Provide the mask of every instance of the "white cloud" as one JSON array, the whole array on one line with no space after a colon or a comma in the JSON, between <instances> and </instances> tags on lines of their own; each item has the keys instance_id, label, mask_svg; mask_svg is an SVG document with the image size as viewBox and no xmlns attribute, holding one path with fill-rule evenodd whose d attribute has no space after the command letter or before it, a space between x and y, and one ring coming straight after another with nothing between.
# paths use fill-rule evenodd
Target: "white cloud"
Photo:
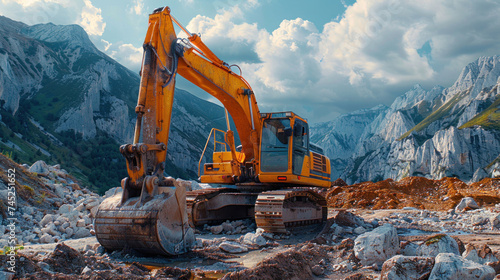
<instances>
[{"instance_id":1,"label":"white cloud","mask_svg":"<svg viewBox=\"0 0 500 280\"><path fill-rule=\"evenodd\" d=\"M51 22L55 24L80 24L90 36L94 35L101 36L104 31L106 24L103 19L101 13L101 9L94 7L90 0L79 0L75 1L71 0L0 0L0 13L7 16L12 19L21 21L29 25Z\"/></svg>"},{"instance_id":2,"label":"white cloud","mask_svg":"<svg viewBox=\"0 0 500 280\"><path fill-rule=\"evenodd\" d=\"M130 9L130 12L135 14L138 15L142 15L144 12L144 0L135 0L133 1L133 5Z\"/></svg>"},{"instance_id":3,"label":"white cloud","mask_svg":"<svg viewBox=\"0 0 500 280\"><path fill-rule=\"evenodd\" d=\"M213 18L205 17L207 16L198 15L192 19L186 27L191 33L200 33L205 44L209 45L211 49L216 50L216 55L224 54L223 60L231 63L245 61L258 61L258 57L253 48L258 39L260 32L256 24L242 23L238 24L233 21L244 16L240 6L234 6L227 10L223 10Z\"/></svg>"},{"instance_id":4,"label":"white cloud","mask_svg":"<svg viewBox=\"0 0 500 280\"><path fill-rule=\"evenodd\" d=\"M102 47L104 50L104 52L108 51L108 50L112 45L113 44L103 39L101 39L100 42L103 43L103 47Z\"/></svg>"},{"instance_id":5,"label":"white cloud","mask_svg":"<svg viewBox=\"0 0 500 280\"><path fill-rule=\"evenodd\" d=\"M142 59L143 53L143 49L140 47L136 47L131 44L125 43L118 43L116 44L110 44L107 48L106 53L126 67L134 71L138 72L141 66Z\"/></svg>"},{"instance_id":6,"label":"white cloud","mask_svg":"<svg viewBox=\"0 0 500 280\"><path fill-rule=\"evenodd\" d=\"M333 117L334 112L341 113L362 107L369 107L382 102L388 104L417 82L429 87L438 84L445 86L451 85L463 66L480 56L500 53L500 37L496 36L500 27L500 23L497 19L500 12L500 6L496 1L486 0L472 2L464 0L436 0L409 1L387 0L375 1L359 0L347 8L342 18L325 24L321 30L306 19L283 20L279 27L271 32L244 21L244 5L234 6L230 12L226 9L213 18L198 15L188 24L193 31L200 32L204 41L224 60L240 61L245 78L252 84L262 108L278 109L286 102L294 109L306 111L309 107L314 119L324 120ZM427 43L431 48L427 55L420 55L419 50ZM249 53L259 59L246 59Z\"/></svg>"},{"instance_id":7,"label":"white cloud","mask_svg":"<svg viewBox=\"0 0 500 280\"><path fill-rule=\"evenodd\" d=\"M97 35L101 36L104 31L106 24L103 19L101 15L101 9L97 8L93 6L91 0L83 0L85 5L82 10L81 15L81 19L78 23L82 26L89 35Z\"/></svg>"}]
</instances>

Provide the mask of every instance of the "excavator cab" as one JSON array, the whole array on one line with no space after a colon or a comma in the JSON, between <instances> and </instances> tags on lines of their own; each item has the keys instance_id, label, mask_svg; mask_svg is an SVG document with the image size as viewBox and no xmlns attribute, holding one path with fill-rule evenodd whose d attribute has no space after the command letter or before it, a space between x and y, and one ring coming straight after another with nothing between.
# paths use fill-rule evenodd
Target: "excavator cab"
<instances>
[{"instance_id":1,"label":"excavator cab","mask_svg":"<svg viewBox=\"0 0 500 280\"><path fill-rule=\"evenodd\" d=\"M330 187L330 163L321 148L310 143L308 122L293 112L278 112L276 113L260 113L261 120L260 143L258 143L260 153L259 157L260 161L258 165L254 166L255 176L249 176L247 180L253 180L257 183L302 185ZM245 154L238 151L231 152L231 145L225 142L220 141L216 139L227 139L225 132L213 129L210 135L199 163L200 167L209 142L214 143L213 162L205 163L200 179L204 183L210 183L231 184L238 183L235 179L234 165L241 165L245 159ZM217 133L221 133L225 136L217 138Z\"/></svg>"},{"instance_id":2,"label":"excavator cab","mask_svg":"<svg viewBox=\"0 0 500 280\"><path fill-rule=\"evenodd\" d=\"M330 168L329 159L325 157L321 149L309 142L309 127L307 121L299 116L292 112L282 112L278 113L262 113L262 136L260 146L260 168L258 178L261 183L271 183L280 182L292 184L322 186L328 187L330 184Z\"/></svg>"}]
</instances>

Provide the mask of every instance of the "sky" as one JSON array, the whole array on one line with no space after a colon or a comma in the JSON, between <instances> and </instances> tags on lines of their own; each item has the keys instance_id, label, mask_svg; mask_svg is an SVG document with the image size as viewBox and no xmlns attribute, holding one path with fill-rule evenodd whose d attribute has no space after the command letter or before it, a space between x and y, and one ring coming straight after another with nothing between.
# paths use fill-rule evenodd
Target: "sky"
<instances>
[{"instance_id":1,"label":"sky","mask_svg":"<svg viewBox=\"0 0 500 280\"><path fill-rule=\"evenodd\" d=\"M452 85L464 66L480 57L500 54L500 0L312 0L308 1L290 0L173 0L169 1L139 0L0 0L0 14L30 25L51 22L55 24L78 24L86 30L92 41L100 50L135 72L139 71L142 54L142 45L147 28L148 14L158 7L169 6L173 15L193 33L201 34L202 40L226 63L239 65L244 78L251 84L262 112L293 110L313 123L333 120L337 115L382 104L390 105L396 97L404 93L417 84L428 90L437 85L447 87ZM180 77L177 86L216 103L215 99Z\"/></svg>"}]
</instances>

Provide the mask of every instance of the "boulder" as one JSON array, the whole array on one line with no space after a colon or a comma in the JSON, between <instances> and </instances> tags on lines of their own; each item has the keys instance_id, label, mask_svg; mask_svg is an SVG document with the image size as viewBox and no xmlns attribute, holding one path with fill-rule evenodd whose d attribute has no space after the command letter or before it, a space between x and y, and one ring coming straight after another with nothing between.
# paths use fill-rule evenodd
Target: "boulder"
<instances>
[{"instance_id":1,"label":"boulder","mask_svg":"<svg viewBox=\"0 0 500 280\"><path fill-rule=\"evenodd\" d=\"M46 233L41 236L43 237L40 237L40 243L54 243L54 236L53 238L50 234Z\"/></svg>"},{"instance_id":2,"label":"boulder","mask_svg":"<svg viewBox=\"0 0 500 280\"><path fill-rule=\"evenodd\" d=\"M229 232L233 232L234 230L234 228L230 222L225 222L223 224L222 223L223 231L227 233Z\"/></svg>"},{"instance_id":3,"label":"boulder","mask_svg":"<svg viewBox=\"0 0 500 280\"><path fill-rule=\"evenodd\" d=\"M260 247L266 245L267 241L266 240L261 234L257 233L252 233L250 232L246 234L245 235L243 239L243 243L246 244L252 245L256 245Z\"/></svg>"},{"instance_id":4,"label":"boulder","mask_svg":"<svg viewBox=\"0 0 500 280\"><path fill-rule=\"evenodd\" d=\"M46 214L39 223L40 226L43 227L49 223L53 222L54 220L54 215L50 214Z\"/></svg>"},{"instance_id":5,"label":"boulder","mask_svg":"<svg viewBox=\"0 0 500 280\"><path fill-rule=\"evenodd\" d=\"M108 198L115 195L116 194L117 194L122 192L122 188L120 187L114 187L116 188L112 188L107 191L106 191L104 196L107 198Z\"/></svg>"},{"instance_id":6,"label":"boulder","mask_svg":"<svg viewBox=\"0 0 500 280\"><path fill-rule=\"evenodd\" d=\"M62 184L53 184L54 190L57 196L61 198L64 198L70 193L69 190L63 187Z\"/></svg>"},{"instance_id":7,"label":"boulder","mask_svg":"<svg viewBox=\"0 0 500 280\"><path fill-rule=\"evenodd\" d=\"M40 175L45 176L49 175L50 170L49 167L44 161L40 160L33 163L33 164L29 169L30 172L39 174Z\"/></svg>"},{"instance_id":8,"label":"boulder","mask_svg":"<svg viewBox=\"0 0 500 280\"><path fill-rule=\"evenodd\" d=\"M318 265L313 265L315 266L311 267L311 272L316 276L320 276L324 274L324 268L322 266Z\"/></svg>"},{"instance_id":9,"label":"boulder","mask_svg":"<svg viewBox=\"0 0 500 280\"><path fill-rule=\"evenodd\" d=\"M246 252L248 251L248 248L240 244L235 242L225 241L226 242L222 242L219 246L219 250L220 249L225 252L235 254Z\"/></svg>"},{"instance_id":10,"label":"boulder","mask_svg":"<svg viewBox=\"0 0 500 280\"><path fill-rule=\"evenodd\" d=\"M343 226L347 226L356 228L361 226L367 228L365 227L370 227L371 229L371 225L367 223L364 219L349 212L345 210L340 210L332 216L335 222L339 225Z\"/></svg>"},{"instance_id":11,"label":"boulder","mask_svg":"<svg viewBox=\"0 0 500 280\"><path fill-rule=\"evenodd\" d=\"M59 209L59 211L58 209L59 214L64 214L69 213L74 210L74 206L69 204L63 204Z\"/></svg>"},{"instance_id":12,"label":"boulder","mask_svg":"<svg viewBox=\"0 0 500 280\"><path fill-rule=\"evenodd\" d=\"M472 261L467 260L462 257L452 253L439 253L435 259L435 264L430 275L429 280L455 279L466 280L492 280L495 276L495 270L491 267L486 265L482 265Z\"/></svg>"},{"instance_id":13,"label":"boulder","mask_svg":"<svg viewBox=\"0 0 500 280\"><path fill-rule=\"evenodd\" d=\"M480 264L492 263L497 262L499 261L497 257L496 258L492 251L485 243L480 249L475 248L472 244L468 244L467 243L465 252L463 252L462 257L468 260L473 261Z\"/></svg>"},{"instance_id":14,"label":"boulder","mask_svg":"<svg viewBox=\"0 0 500 280\"><path fill-rule=\"evenodd\" d=\"M489 218L488 216L480 215L475 215L471 218L471 222L472 226L478 226L487 224L489 222Z\"/></svg>"},{"instance_id":15,"label":"boulder","mask_svg":"<svg viewBox=\"0 0 500 280\"><path fill-rule=\"evenodd\" d=\"M78 228L74 233L74 238L82 238L91 236L90 231L88 229L84 228Z\"/></svg>"},{"instance_id":16,"label":"boulder","mask_svg":"<svg viewBox=\"0 0 500 280\"><path fill-rule=\"evenodd\" d=\"M222 225L218 225L216 226L212 226L210 229L210 230L212 233L213 234L218 234L222 233L223 229Z\"/></svg>"},{"instance_id":17,"label":"boulder","mask_svg":"<svg viewBox=\"0 0 500 280\"><path fill-rule=\"evenodd\" d=\"M490 217L489 219L492 226L493 227L500 227L500 214L496 214L496 215Z\"/></svg>"},{"instance_id":18,"label":"boulder","mask_svg":"<svg viewBox=\"0 0 500 280\"><path fill-rule=\"evenodd\" d=\"M452 253L458 255L460 255L459 251L459 247L456 240L445 234L438 234L430 237L426 240L417 248L416 252L417 256L434 257L441 253Z\"/></svg>"},{"instance_id":19,"label":"boulder","mask_svg":"<svg viewBox=\"0 0 500 280\"><path fill-rule=\"evenodd\" d=\"M408 256L397 255L384 262L382 267L381 276L380 280L396 280L419 279L426 279L431 272L434 264L434 258L430 257L426 257Z\"/></svg>"},{"instance_id":20,"label":"boulder","mask_svg":"<svg viewBox=\"0 0 500 280\"><path fill-rule=\"evenodd\" d=\"M455 208L455 211L460 212L461 212L474 209L479 209L479 207L475 201L472 197L464 197Z\"/></svg>"},{"instance_id":21,"label":"boulder","mask_svg":"<svg viewBox=\"0 0 500 280\"><path fill-rule=\"evenodd\" d=\"M83 219L79 219L77 222L76 226L79 227L85 227L86 223L85 225L85 220Z\"/></svg>"},{"instance_id":22,"label":"boulder","mask_svg":"<svg viewBox=\"0 0 500 280\"><path fill-rule=\"evenodd\" d=\"M400 249L401 247L400 253L405 256L417 256L417 252L416 254L417 248L420 246L415 243L407 241L404 241L400 243Z\"/></svg>"},{"instance_id":23,"label":"boulder","mask_svg":"<svg viewBox=\"0 0 500 280\"><path fill-rule=\"evenodd\" d=\"M376 264L379 266L383 264L387 259L395 255L399 250L399 240L396 229L390 224L386 224L380 227L379 227L372 231L359 235L354 242L354 251L355 255L361 262L361 264L366 266Z\"/></svg>"},{"instance_id":24,"label":"boulder","mask_svg":"<svg viewBox=\"0 0 500 280\"><path fill-rule=\"evenodd\" d=\"M358 234L362 234L366 232L366 229L364 227L360 226L354 229L354 233Z\"/></svg>"},{"instance_id":25,"label":"boulder","mask_svg":"<svg viewBox=\"0 0 500 280\"><path fill-rule=\"evenodd\" d=\"M35 207L26 206L22 208L24 213L28 215L33 215L35 209L33 208Z\"/></svg>"}]
</instances>

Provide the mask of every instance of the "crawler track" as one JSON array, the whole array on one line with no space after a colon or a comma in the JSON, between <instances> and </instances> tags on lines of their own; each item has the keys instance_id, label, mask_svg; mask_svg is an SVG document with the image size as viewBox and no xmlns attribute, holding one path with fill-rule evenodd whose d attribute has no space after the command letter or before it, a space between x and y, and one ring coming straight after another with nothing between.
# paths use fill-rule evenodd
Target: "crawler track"
<instances>
[{"instance_id":1,"label":"crawler track","mask_svg":"<svg viewBox=\"0 0 500 280\"><path fill-rule=\"evenodd\" d=\"M260 194L256 202L255 209L255 220L258 228L263 228L265 231L279 233L286 233L288 227L318 223L326 220L327 212L326 201L322 196L311 190L305 189L289 189L287 190L268 191Z\"/></svg>"}]
</instances>

